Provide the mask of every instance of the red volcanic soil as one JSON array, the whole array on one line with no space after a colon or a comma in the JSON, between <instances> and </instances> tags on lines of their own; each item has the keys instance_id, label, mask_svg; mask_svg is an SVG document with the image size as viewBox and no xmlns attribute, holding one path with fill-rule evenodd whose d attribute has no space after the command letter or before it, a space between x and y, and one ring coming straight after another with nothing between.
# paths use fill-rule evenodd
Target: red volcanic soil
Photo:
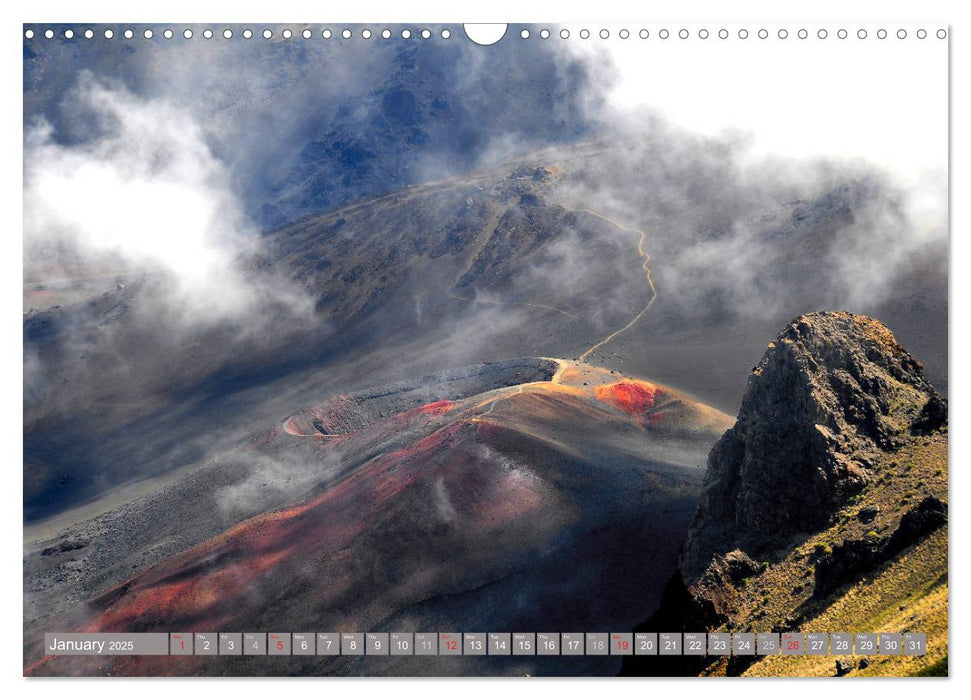
<instances>
[{"instance_id":1,"label":"red volcanic soil","mask_svg":"<svg viewBox=\"0 0 971 700\"><path fill-rule=\"evenodd\" d=\"M734 423L730 417L683 394L668 387L636 379L624 379L599 385L592 390L597 400L630 416L638 425L653 431L681 433L694 433L706 431L723 432Z\"/></svg>"},{"instance_id":2,"label":"red volcanic soil","mask_svg":"<svg viewBox=\"0 0 971 700\"><path fill-rule=\"evenodd\" d=\"M707 423L713 413L721 423L729 418L648 382L628 379L606 383L593 387L539 381L489 391L459 401L435 400L397 413L333 440L315 441L321 454L337 450L349 467L319 492L288 507L255 516L190 549L141 572L59 620L48 621L46 628L61 631L230 631L311 628L342 631L374 629L390 616L449 591L473 589L532 563L558 546L572 553L566 532L601 532L607 523L649 517L669 489L687 528L698 478L693 454L684 468L668 463L657 473L651 460L657 435L644 425L662 415L655 407L674 407L679 425L695 431L684 444L704 453L720 433ZM209 661L199 660L174 665L166 658L109 659L84 657L39 658L39 646L25 651L25 673L38 675L196 673ZM320 415L313 408L289 418L282 429L251 445L285 459L288 449L320 434L311 423ZM669 537L672 561L680 535Z\"/></svg>"},{"instance_id":3,"label":"red volcanic soil","mask_svg":"<svg viewBox=\"0 0 971 700\"><path fill-rule=\"evenodd\" d=\"M265 605L266 590L281 591L296 584L303 590L312 587L315 606L335 609L363 605L355 591L371 574L348 567L346 554L365 545L368 531L388 520L410 526L400 511L405 503L416 511L437 509L437 520L452 518L466 528L459 538L488 537L496 530L508 530L517 520L542 509L547 488L527 471L497 467L477 446L477 426L466 421L453 422L404 448L379 457L314 498L282 510L257 516L206 542L137 575L87 604L85 619L54 623L58 629L89 631L147 631L243 629ZM41 675L71 667L73 673L91 673L106 660L76 657L30 663L26 672ZM137 673L168 672L160 661L145 657L126 669L141 668ZM415 414L439 413L447 409L446 402L413 410ZM421 564L421 556L415 556L412 566ZM412 597L419 600L425 593L419 590Z\"/></svg>"},{"instance_id":4,"label":"red volcanic soil","mask_svg":"<svg viewBox=\"0 0 971 700\"><path fill-rule=\"evenodd\" d=\"M655 385L646 382L634 380L617 382L613 384L596 387L595 392L597 400L616 407L630 415L641 416L653 407L658 389Z\"/></svg>"},{"instance_id":5,"label":"red volcanic soil","mask_svg":"<svg viewBox=\"0 0 971 700\"><path fill-rule=\"evenodd\" d=\"M426 404L415 409L418 413L425 415L442 415L456 405L453 401L442 400Z\"/></svg>"},{"instance_id":6,"label":"red volcanic soil","mask_svg":"<svg viewBox=\"0 0 971 700\"><path fill-rule=\"evenodd\" d=\"M392 500L424 474L425 461L450 448L463 439L467 424L455 423L420 440L407 448L383 456L317 497L289 508L255 517L216 538L133 580L92 603L102 611L88 623L87 629L109 631L131 629L150 616L170 622L179 620L215 629L227 623L244 603L253 581L263 579L282 564L308 556L317 556L342 549Z\"/></svg>"}]
</instances>

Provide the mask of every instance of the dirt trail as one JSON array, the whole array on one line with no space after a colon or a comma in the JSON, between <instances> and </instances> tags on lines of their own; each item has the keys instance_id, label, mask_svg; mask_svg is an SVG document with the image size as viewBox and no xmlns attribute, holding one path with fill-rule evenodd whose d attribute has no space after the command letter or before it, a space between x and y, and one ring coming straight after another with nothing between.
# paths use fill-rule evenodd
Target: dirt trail
<instances>
[{"instance_id":1,"label":"dirt trail","mask_svg":"<svg viewBox=\"0 0 971 700\"><path fill-rule=\"evenodd\" d=\"M605 345L630 328L650 309L657 297L657 292L653 282L649 265L652 257L644 248L646 237L646 231L630 228L596 211L589 209L578 209L577 211L591 215L604 221L624 231L639 234L638 248L638 254L644 261L642 265L651 294L650 298L645 305L629 322L619 329L613 332L591 347L578 357L578 360L583 361L596 350ZM577 316L554 306L536 303L524 302L511 302L496 300L485 300L460 296L450 292L445 292L447 297L471 303L502 306L517 306L541 309L555 312L573 320L580 320Z\"/></svg>"},{"instance_id":2,"label":"dirt trail","mask_svg":"<svg viewBox=\"0 0 971 700\"><path fill-rule=\"evenodd\" d=\"M632 229L604 215L589 209L582 209L581 211L596 217L625 231L639 234L638 251L639 256L644 259L642 266L646 276L646 280L651 293L651 297L644 306L627 324L610 334L588 349L577 358L581 361L585 361L587 357L599 348L609 343L615 338L629 329L648 311L658 297L657 292L651 276L651 271L649 267L651 256L644 248L646 237L646 232L638 229Z\"/></svg>"},{"instance_id":3,"label":"dirt trail","mask_svg":"<svg viewBox=\"0 0 971 700\"><path fill-rule=\"evenodd\" d=\"M517 386L515 391L510 393L505 389L497 390L497 394L476 405L476 409L480 408L485 405L489 406L488 410L473 418L473 421L477 421L483 417L492 413L496 405L506 400L513 395L522 394L527 387L538 386L542 386L550 383L555 384L560 384L562 375L572 364L559 358L553 358L545 357L541 359L552 361L557 364L557 369L548 381L542 381L528 382Z\"/></svg>"}]
</instances>

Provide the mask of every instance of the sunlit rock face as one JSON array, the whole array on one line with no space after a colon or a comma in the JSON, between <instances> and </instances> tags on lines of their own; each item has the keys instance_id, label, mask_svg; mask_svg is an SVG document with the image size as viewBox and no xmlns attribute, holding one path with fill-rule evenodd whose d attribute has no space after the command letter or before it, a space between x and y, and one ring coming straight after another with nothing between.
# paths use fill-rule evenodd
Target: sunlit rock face
<instances>
[{"instance_id":1,"label":"sunlit rock face","mask_svg":"<svg viewBox=\"0 0 971 700\"><path fill-rule=\"evenodd\" d=\"M813 532L828 524L848 498L858 493L871 479L871 469L879 451L893 450L943 406L940 394L924 378L921 363L903 348L885 325L868 317L843 312L817 313L797 317L771 342L749 380L736 423L716 444L709 458L706 485L695 524L686 543L681 568L687 582L693 582L704 570L713 556L740 547L753 555L770 549L797 532Z\"/></svg>"}]
</instances>

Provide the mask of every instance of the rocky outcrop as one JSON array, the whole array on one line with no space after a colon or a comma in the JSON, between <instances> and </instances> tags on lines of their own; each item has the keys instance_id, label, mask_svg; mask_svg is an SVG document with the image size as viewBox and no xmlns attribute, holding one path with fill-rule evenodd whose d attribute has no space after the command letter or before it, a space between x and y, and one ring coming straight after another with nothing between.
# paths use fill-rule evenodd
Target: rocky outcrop
<instances>
[{"instance_id":1,"label":"rocky outcrop","mask_svg":"<svg viewBox=\"0 0 971 700\"><path fill-rule=\"evenodd\" d=\"M797 533L810 533L827 526L845 502L870 482L872 464L881 451L893 450L913 432L940 429L946 422L946 404L923 376L921 363L900 346L890 331L875 319L843 312L810 313L793 320L769 346L749 379L735 425L722 436L709 455L704 493L681 556L681 574L688 587L701 586L714 559L736 549L755 557L784 545Z\"/></svg>"},{"instance_id":2,"label":"rocky outcrop","mask_svg":"<svg viewBox=\"0 0 971 700\"><path fill-rule=\"evenodd\" d=\"M741 550L734 550L726 554L713 557L705 570L689 591L694 606L699 613L698 617L706 622L706 627L723 624L735 603L735 594L738 587L744 585L745 580L759 572L759 565Z\"/></svg>"},{"instance_id":3,"label":"rocky outcrop","mask_svg":"<svg viewBox=\"0 0 971 700\"><path fill-rule=\"evenodd\" d=\"M924 537L947 523L947 504L930 495L903 515L898 526L891 535L884 537L872 536L860 539L850 539L833 548L832 552L822 555L816 563L814 597L820 599L830 594L842 585L853 581L875 568L890 560L906 548L918 542Z\"/></svg>"},{"instance_id":4,"label":"rocky outcrop","mask_svg":"<svg viewBox=\"0 0 971 700\"><path fill-rule=\"evenodd\" d=\"M928 434L935 431L941 430L947 423L948 412L946 400L934 393L928 400L922 409L916 420L911 424L911 431L916 434Z\"/></svg>"}]
</instances>

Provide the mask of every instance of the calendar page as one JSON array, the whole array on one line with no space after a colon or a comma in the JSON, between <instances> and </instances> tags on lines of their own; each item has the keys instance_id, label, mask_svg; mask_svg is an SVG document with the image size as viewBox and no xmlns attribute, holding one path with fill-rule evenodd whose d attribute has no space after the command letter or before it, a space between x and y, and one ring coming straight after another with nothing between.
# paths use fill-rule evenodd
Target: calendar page
<instances>
[{"instance_id":1,"label":"calendar page","mask_svg":"<svg viewBox=\"0 0 971 700\"><path fill-rule=\"evenodd\" d=\"M392 24L23 24L23 675L27 676L948 676L948 25L943 23L711 22L676 23Z\"/></svg>"}]
</instances>

